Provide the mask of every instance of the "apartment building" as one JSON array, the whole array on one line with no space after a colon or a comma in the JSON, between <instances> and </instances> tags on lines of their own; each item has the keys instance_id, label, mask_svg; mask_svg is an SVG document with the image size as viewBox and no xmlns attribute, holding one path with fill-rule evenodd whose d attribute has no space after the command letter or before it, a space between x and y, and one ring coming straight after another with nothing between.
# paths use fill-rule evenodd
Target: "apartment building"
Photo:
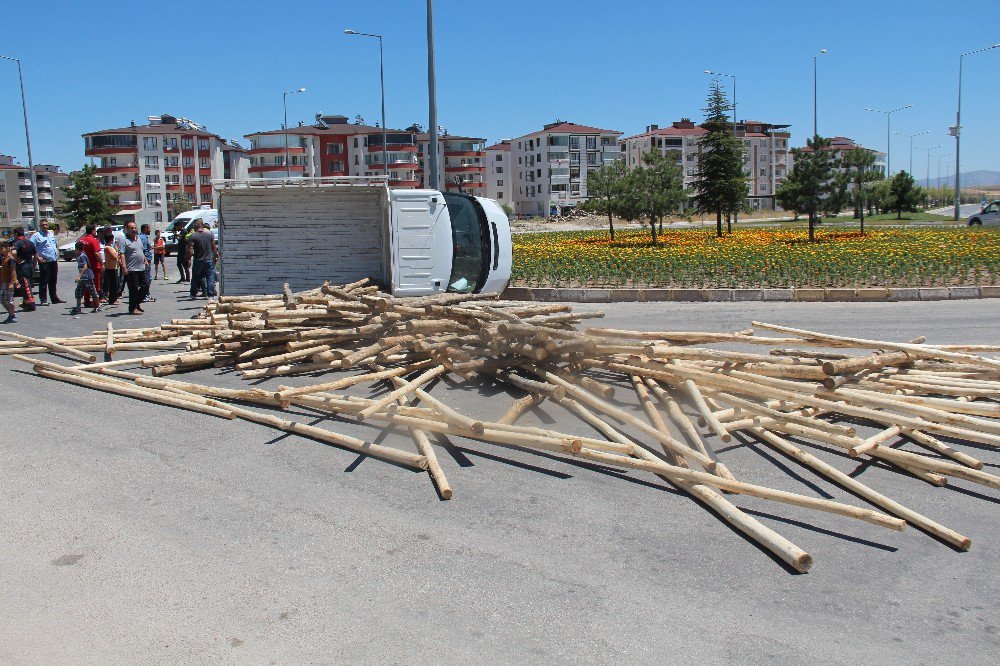
<instances>
[{"instance_id":1,"label":"apartment building","mask_svg":"<svg viewBox=\"0 0 1000 666\"><path fill-rule=\"evenodd\" d=\"M0 229L9 229L20 226L27 228L34 226L34 202L30 176L28 168L17 163L12 155L0 155ZM40 218L48 219L56 227L61 227L58 215L63 197L63 191L69 182L68 175L62 172L57 165L34 165L34 176L38 192Z\"/></svg>"},{"instance_id":2,"label":"apartment building","mask_svg":"<svg viewBox=\"0 0 1000 666\"><path fill-rule=\"evenodd\" d=\"M485 138L450 135L445 131L438 136L438 186L440 190L456 192L460 191L477 196L486 196L486 182L485 175L486 167ZM420 187L429 187L430 179L427 173L429 168L430 136L425 132L416 133L419 168L417 172Z\"/></svg>"},{"instance_id":3,"label":"apartment building","mask_svg":"<svg viewBox=\"0 0 1000 666\"><path fill-rule=\"evenodd\" d=\"M775 124L752 120L743 120L736 123L736 135L743 141L744 171L748 180L748 194L747 205L753 210L775 210L774 193L787 176L792 164L789 143L790 138L789 125ZM683 170L685 188L692 189L698 173L698 162L701 149L700 142L706 131L688 118L683 118L667 127L648 125L644 133L622 139L622 151L628 168L640 167L642 154L652 149L658 150L662 155L672 151L678 153L678 164Z\"/></svg>"},{"instance_id":4,"label":"apartment building","mask_svg":"<svg viewBox=\"0 0 1000 666\"><path fill-rule=\"evenodd\" d=\"M486 183L486 197L495 200L499 203L514 205L513 186L513 179L511 140L503 140L485 148L486 171L485 175Z\"/></svg>"},{"instance_id":5,"label":"apartment building","mask_svg":"<svg viewBox=\"0 0 1000 666\"><path fill-rule=\"evenodd\" d=\"M830 150L834 151L834 158L838 160L842 159L850 152L856 150L864 150L874 154L876 159L875 163L872 168L872 171L885 175L886 171L886 153L864 147L847 137L841 136L834 136L829 139L831 143ZM812 149L807 146L798 149L803 152L812 152ZM843 167L838 167L838 171L843 172L847 169Z\"/></svg>"},{"instance_id":6,"label":"apartment building","mask_svg":"<svg viewBox=\"0 0 1000 666\"><path fill-rule=\"evenodd\" d=\"M122 222L134 220L138 224L146 223L162 228L169 218L168 203L175 198L185 199L193 205L218 205L211 180L224 178L226 141L194 121L165 114L147 117L148 124L105 130L84 134L85 152L102 178L102 187L110 191L121 210L118 215ZM230 150L230 159L240 160L239 152Z\"/></svg>"},{"instance_id":7,"label":"apartment building","mask_svg":"<svg viewBox=\"0 0 1000 666\"><path fill-rule=\"evenodd\" d=\"M252 178L291 178L337 176L373 176L388 173L390 186L397 188L415 188L420 182L417 173L419 168L418 149L414 131L386 129L386 154L389 170L382 162L382 129L378 127L349 123L347 116L316 114L316 123L281 129L257 132L245 135L250 142L248 175Z\"/></svg>"},{"instance_id":8,"label":"apartment building","mask_svg":"<svg viewBox=\"0 0 1000 666\"><path fill-rule=\"evenodd\" d=\"M574 207L587 199L587 173L622 157L618 143L621 132L556 120L546 125L542 129L511 140L511 167L516 173L517 181L512 181L511 187L517 214L529 216L559 214Z\"/></svg>"}]
</instances>

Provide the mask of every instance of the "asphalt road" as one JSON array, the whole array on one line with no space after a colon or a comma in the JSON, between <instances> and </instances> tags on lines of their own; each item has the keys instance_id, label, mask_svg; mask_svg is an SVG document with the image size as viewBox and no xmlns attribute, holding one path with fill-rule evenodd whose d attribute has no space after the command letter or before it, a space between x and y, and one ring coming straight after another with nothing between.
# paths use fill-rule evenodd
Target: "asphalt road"
<instances>
[{"instance_id":1,"label":"asphalt road","mask_svg":"<svg viewBox=\"0 0 1000 666\"><path fill-rule=\"evenodd\" d=\"M704 663L996 663L1000 656L1000 619L997 614L999 494L961 481L939 490L898 473L822 453L826 459L894 498L974 538L972 551L960 554L913 528L897 533L852 520L734 495L734 501L813 555L816 564L806 576L793 574L690 499L652 477L458 439L438 451L456 493L452 501L440 501L427 476L267 428L144 404L24 374L18 364L0 356L0 391L8 420L0 449L0 663L403 663L699 662ZM996 343L1000 312L997 301L880 304L636 304L607 306L606 325L647 329L738 330L757 319L830 331L903 340L923 333L933 342ZM740 479L863 505L861 501L757 445L715 443L722 458ZM30 334L82 333L105 327L161 320L194 305L174 300L175 288L157 284L159 299L144 318L101 314L70 318L60 306L25 315L16 330ZM499 416L511 400L498 389L439 384L431 391L474 416ZM362 425L331 423L328 427L406 448L408 437ZM523 423L552 423L573 433L588 431L568 415L549 409L528 414ZM996 470L1000 461L995 452L969 449ZM205 380L235 385L238 379L204 373Z\"/></svg>"}]
</instances>

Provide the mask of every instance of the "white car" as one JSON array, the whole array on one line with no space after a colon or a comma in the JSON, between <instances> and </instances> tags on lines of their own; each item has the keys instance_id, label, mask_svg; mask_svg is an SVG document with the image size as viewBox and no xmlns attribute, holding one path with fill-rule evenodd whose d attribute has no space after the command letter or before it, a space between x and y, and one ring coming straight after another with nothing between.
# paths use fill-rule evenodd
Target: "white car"
<instances>
[{"instance_id":1,"label":"white car","mask_svg":"<svg viewBox=\"0 0 1000 666\"><path fill-rule=\"evenodd\" d=\"M1000 226L1000 200L996 200L984 207L981 211L970 216L968 222L968 226Z\"/></svg>"},{"instance_id":2,"label":"white car","mask_svg":"<svg viewBox=\"0 0 1000 666\"><path fill-rule=\"evenodd\" d=\"M60 258L64 261L75 261L75 245L77 241L73 241L59 246L58 250ZM124 226L122 225L111 225L111 230L117 234L123 232Z\"/></svg>"}]
</instances>

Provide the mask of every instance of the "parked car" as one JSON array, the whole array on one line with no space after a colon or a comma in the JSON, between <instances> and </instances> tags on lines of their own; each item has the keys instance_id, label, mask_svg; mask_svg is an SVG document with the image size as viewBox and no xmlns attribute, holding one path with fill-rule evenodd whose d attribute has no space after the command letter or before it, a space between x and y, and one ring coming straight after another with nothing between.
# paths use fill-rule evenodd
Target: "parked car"
<instances>
[{"instance_id":1,"label":"parked car","mask_svg":"<svg viewBox=\"0 0 1000 666\"><path fill-rule=\"evenodd\" d=\"M79 239L62 245L58 249L60 258L64 261L74 261L75 244ZM114 225L109 228L116 234L123 233L124 225Z\"/></svg>"},{"instance_id":2,"label":"parked car","mask_svg":"<svg viewBox=\"0 0 1000 666\"><path fill-rule=\"evenodd\" d=\"M1000 226L1000 200L996 200L983 207L981 211L970 216L968 222L968 226Z\"/></svg>"}]
</instances>

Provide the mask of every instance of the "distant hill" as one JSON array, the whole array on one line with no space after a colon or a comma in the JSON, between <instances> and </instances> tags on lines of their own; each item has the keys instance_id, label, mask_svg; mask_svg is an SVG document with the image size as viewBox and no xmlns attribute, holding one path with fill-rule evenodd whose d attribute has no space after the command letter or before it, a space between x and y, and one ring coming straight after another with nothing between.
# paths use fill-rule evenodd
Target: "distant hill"
<instances>
[{"instance_id":1,"label":"distant hill","mask_svg":"<svg viewBox=\"0 0 1000 666\"><path fill-rule=\"evenodd\" d=\"M1000 172L988 170L978 170L974 171L961 173L961 184L963 188L968 187L974 187L978 186L983 187L1000 186ZM953 177L941 177L940 179L936 178L930 179L930 186L935 187L953 185L954 180ZM920 179L918 184L923 185L925 181Z\"/></svg>"}]
</instances>

